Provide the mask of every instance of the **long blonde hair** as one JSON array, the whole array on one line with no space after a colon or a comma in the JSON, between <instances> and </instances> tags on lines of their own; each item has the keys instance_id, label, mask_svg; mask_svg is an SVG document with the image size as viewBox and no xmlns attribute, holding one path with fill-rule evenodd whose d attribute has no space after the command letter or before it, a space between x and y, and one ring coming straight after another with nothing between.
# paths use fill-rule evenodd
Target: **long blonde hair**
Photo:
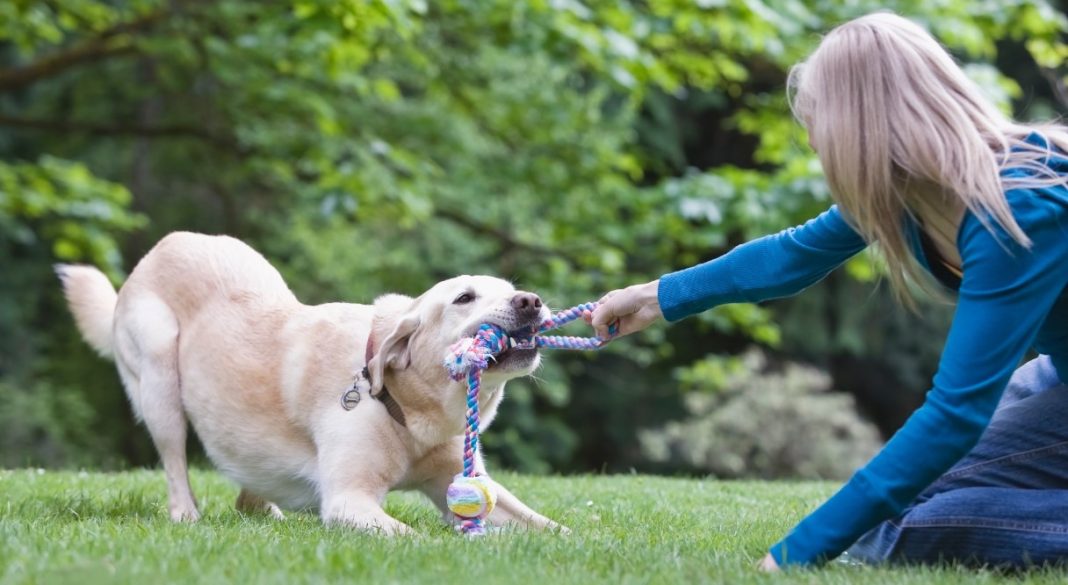
<instances>
[{"instance_id":1,"label":"long blonde hair","mask_svg":"<svg viewBox=\"0 0 1068 585\"><path fill-rule=\"evenodd\" d=\"M904 227L916 197L944 197L952 205L966 207L991 231L999 227L1021 246L1030 248L1030 240L1014 219L1004 193L1008 189L1065 184L1065 180L1044 163L1052 151L1024 140L1034 131L1044 137L1048 144L1068 153L1068 128L1053 123L1030 127L1014 122L1002 114L964 73L945 49L918 24L889 13L875 13L852 20L833 29L807 59L790 70L788 91L795 116L805 126L816 149L833 196L851 225L870 243L877 243L885 258L891 283L898 298L912 304L906 281L928 282L910 253ZM1027 176L1010 178L1000 176L1001 168L1021 167Z\"/></svg>"}]
</instances>

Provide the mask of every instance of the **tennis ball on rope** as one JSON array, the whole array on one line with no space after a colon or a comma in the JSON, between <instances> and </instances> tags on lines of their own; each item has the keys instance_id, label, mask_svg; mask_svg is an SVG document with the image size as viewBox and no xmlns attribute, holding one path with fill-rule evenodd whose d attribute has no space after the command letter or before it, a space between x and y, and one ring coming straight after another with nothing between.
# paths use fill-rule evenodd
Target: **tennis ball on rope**
<instances>
[{"instance_id":1,"label":"tennis ball on rope","mask_svg":"<svg viewBox=\"0 0 1068 585\"><path fill-rule=\"evenodd\" d=\"M496 504L497 496L493 485L489 477L483 475L471 477L458 474L448 487L446 496L448 508L458 517L467 519L484 518L490 514Z\"/></svg>"}]
</instances>

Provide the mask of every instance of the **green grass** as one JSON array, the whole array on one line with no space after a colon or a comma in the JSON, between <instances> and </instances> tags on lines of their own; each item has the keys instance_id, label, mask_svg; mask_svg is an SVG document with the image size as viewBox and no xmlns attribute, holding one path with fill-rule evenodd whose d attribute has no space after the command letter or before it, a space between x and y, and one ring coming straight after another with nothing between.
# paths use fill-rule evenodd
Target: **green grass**
<instances>
[{"instance_id":1,"label":"green grass","mask_svg":"<svg viewBox=\"0 0 1068 585\"><path fill-rule=\"evenodd\" d=\"M828 483L721 482L634 476L532 477L501 473L497 477L535 508L573 528L570 536L513 531L474 540L462 539L440 524L432 506L415 494L391 494L387 511L419 530L418 537L380 538L338 528L324 528L314 515L289 513L284 521L242 516L231 509L238 490L214 472L196 471L191 479L205 517L196 525L174 525L166 517L165 482L161 471L102 473L14 470L0 472L0 583L305 583L534 583L542 585L573 583L886 583L909 584L952 583L1063 583L1068 573L1044 570L1014 577L960 568L878 568L834 565L818 570L764 576L752 568L765 549L834 488Z\"/></svg>"}]
</instances>

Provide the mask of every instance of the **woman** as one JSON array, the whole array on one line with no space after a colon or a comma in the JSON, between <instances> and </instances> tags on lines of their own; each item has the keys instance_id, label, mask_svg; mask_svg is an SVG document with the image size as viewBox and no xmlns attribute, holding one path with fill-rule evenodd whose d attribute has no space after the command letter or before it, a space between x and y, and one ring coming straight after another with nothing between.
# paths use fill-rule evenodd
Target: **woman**
<instances>
[{"instance_id":1,"label":"woman","mask_svg":"<svg viewBox=\"0 0 1068 585\"><path fill-rule=\"evenodd\" d=\"M724 303L760 301L793 294L816 282L870 243L878 243L897 295L908 302L907 280L922 283L924 271L956 293L956 312L933 385L925 401L883 449L837 493L773 547L762 563L763 568L814 564L834 558L851 546L852 558L934 563L941 559L1018 565L1068 559L1068 385L1068 170L1068 128L1057 125L1029 127L1008 120L986 100L937 41L911 21L882 12L860 18L834 29L807 60L793 69L789 82L795 114L809 132L837 205L802 226L744 244L710 262L607 294L591 320L600 335L607 335L607 324L619 320L621 335L637 331L664 317L670 322ZM1013 373L1030 347L1041 355Z\"/></svg>"}]
</instances>

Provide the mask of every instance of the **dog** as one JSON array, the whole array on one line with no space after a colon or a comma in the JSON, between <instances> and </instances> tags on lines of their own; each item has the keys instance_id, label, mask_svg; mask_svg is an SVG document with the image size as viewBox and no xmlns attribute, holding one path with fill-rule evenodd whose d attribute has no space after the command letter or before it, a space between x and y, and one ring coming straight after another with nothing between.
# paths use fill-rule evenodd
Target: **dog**
<instances>
[{"instance_id":1,"label":"dog","mask_svg":"<svg viewBox=\"0 0 1068 585\"><path fill-rule=\"evenodd\" d=\"M446 506L446 488L462 467L466 385L449 379L442 363L448 347L460 338L473 336L481 323L494 323L508 331L530 331L551 315L539 297L492 276L461 276L440 282L416 298L389 293L368 304L331 303L313 306L301 304L266 258L234 237L175 232L162 239L137 265L118 293L101 271L86 265L56 265L65 295L83 338L102 356L113 358L135 415L146 425L164 466L171 520L196 521L200 516L189 484L186 453L187 423L191 424L216 468L241 487L235 506L242 512L263 511L281 519L283 510L317 510L323 521L386 534L406 534L412 529L383 511L382 502L391 489L417 489L427 496L450 524L457 522ZM480 401L482 428L488 427L497 412L507 380L533 373L541 360L536 349L515 348L504 351L484 373ZM496 482L498 502L486 522L565 531L563 527L534 511ZM485 473L481 458L475 470Z\"/></svg>"}]
</instances>

